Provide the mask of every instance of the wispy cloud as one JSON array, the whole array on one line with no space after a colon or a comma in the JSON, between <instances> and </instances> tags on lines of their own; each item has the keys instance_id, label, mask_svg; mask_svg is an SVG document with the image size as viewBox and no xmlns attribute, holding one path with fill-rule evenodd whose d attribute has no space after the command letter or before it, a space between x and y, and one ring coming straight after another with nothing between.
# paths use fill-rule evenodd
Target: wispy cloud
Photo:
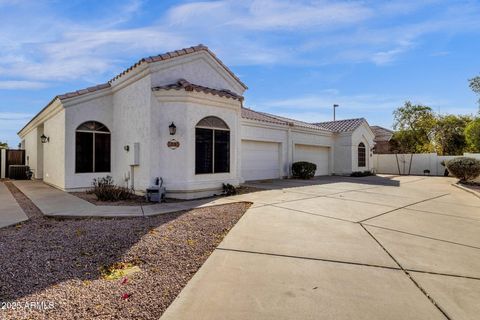
<instances>
[{"instance_id":1,"label":"wispy cloud","mask_svg":"<svg viewBox=\"0 0 480 320\"><path fill-rule=\"evenodd\" d=\"M230 0L190 2L173 5L156 19L129 25L130 21L135 19L140 13L155 9L155 4L137 0L131 0L106 6L98 15L86 16L81 19L60 15L53 6L43 5L39 2L24 6L21 0L14 4L20 8L17 15L0 13L0 81L24 81L24 87L45 81L49 83L80 80L91 82L103 81L114 73L140 57L203 42L210 46L230 65L324 65L338 63L372 63L378 65L392 64L408 52L420 46L424 37L436 33L454 34L480 31L480 4L469 1L452 3L444 0L415 1L411 0L394 0L387 3L371 1L328 1L253 0L239 1ZM6 1L0 0L0 5L14 5ZM17 20L29 21L23 25L18 25ZM390 23L397 17L397 24ZM431 15L423 15L426 10Z\"/></svg>"},{"instance_id":2,"label":"wispy cloud","mask_svg":"<svg viewBox=\"0 0 480 320\"><path fill-rule=\"evenodd\" d=\"M17 80L7 80L5 81L0 81L0 90L4 90L25 89L39 89L44 88L48 86L48 83L35 81Z\"/></svg>"},{"instance_id":3,"label":"wispy cloud","mask_svg":"<svg viewBox=\"0 0 480 320\"><path fill-rule=\"evenodd\" d=\"M344 118L347 114L349 118L358 117L365 117L374 123L378 123L387 127L391 125L392 114L392 110L403 105L406 97L398 95L385 95L373 93L368 94L342 94L339 90L333 89L327 89L314 94L309 94L282 99L266 100L260 100L246 106L254 109L284 116L308 122L313 122L328 121L332 120L332 107L334 103L340 106L337 110L338 119ZM451 102L444 99L413 95L409 99L414 103L422 104L431 106L437 112L450 112L453 110L449 106ZM456 109L456 113L461 113L467 109Z\"/></svg>"}]
</instances>

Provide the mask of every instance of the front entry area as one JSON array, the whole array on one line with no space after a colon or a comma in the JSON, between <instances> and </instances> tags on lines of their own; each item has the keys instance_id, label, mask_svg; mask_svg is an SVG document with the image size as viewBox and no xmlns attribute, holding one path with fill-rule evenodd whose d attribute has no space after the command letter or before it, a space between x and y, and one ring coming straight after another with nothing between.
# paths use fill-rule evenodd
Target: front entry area
<instances>
[{"instance_id":1,"label":"front entry area","mask_svg":"<svg viewBox=\"0 0 480 320\"><path fill-rule=\"evenodd\" d=\"M241 161L242 167L242 178L247 181L253 180L272 179L281 178L280 157L280 143L248 140L242 140L242 157Z\"/></svg>"},{"instance_id":2,"label":"front entry area","mask_svg":"<svg viewBox=\"0 0 480 320\"><path fill-rule=\"evenodd\" d=\"M330 175L329 164L329 157L330 151L329 147L324 147L309 145L299 144L295 144L294 155L294 162L301 161L305 161L313 163L317 165L317 169L314 176Z\"/></svg>"}]
</instances>

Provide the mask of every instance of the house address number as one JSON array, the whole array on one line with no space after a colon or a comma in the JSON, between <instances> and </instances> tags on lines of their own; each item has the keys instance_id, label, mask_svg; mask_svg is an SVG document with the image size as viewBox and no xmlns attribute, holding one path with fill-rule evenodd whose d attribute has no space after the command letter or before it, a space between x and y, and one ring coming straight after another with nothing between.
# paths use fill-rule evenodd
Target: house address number
<instances>
[{"instance_id":1,"label":"house address number","mask_svg":"<svg viewBox=\"0 0 480 320\"><path fill-rule=\"evenodd\" d=\"M169 141L168 140L167 145L168 147L173 150L177 149L180 145L180 142L174 139L173 139Z\"/></svg>"}]
</instances>

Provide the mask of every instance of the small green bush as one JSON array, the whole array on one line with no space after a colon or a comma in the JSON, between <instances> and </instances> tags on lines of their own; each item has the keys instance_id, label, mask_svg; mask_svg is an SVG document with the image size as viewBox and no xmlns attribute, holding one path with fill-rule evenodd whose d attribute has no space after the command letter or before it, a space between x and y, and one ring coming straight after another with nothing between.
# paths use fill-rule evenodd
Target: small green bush
<instances>
[{"instance_id":1,"label":"small green bush","mask_svg":"<svg viewBox=\"0 0 480 320\"><path fill-rule=\"evenodd\" d=\"M453 159L446 162L446 166L448 170L452 175L456 177L462 182L466 182L473 179L477 178L480 174L480 161L476 159L472 158L464 157L460 157Z\"/></svg>"},{"instance_id":2,"label":"small green bush","mask_svg":"<svg viewBox=\"0 0 480 320\"><path fill-rule=\"evenodd\" d=\"M308 162L302 161L298 162L296 162L292 164L292 173L294 177L302 179L310 179L314 177L317 168L316 164Z\"/></svg>"},{"instance_id":3,"label":"small green bush","mask_svg":"<svg viewBox=\"0 0 480 320\"><path fill-rule=\"evenodd\" d=\"M368 170L364 171L356 171L351 173L350 176L353 177L363 177L376 175L374 173Z\"/></svg>"},{"instance_id":4,"label":"small green bush","mask_svg":"<svg viewBox=\"0 0 480 320\"><path fill-rule=\"evenodd\" d=\"M224 182L223 187L223 191L224 195L229 196L236 195L237 193L237 189L236 187L232 185L227 183L226 185Z\"/></svg>"},{"instance_id":5,"label":"small green bush","mask_svg":"<svg viewBox=\"0 0 480 320\"><path fill-rule=\"evenodd\" d=\"M103 201L118 201L131 199L133 195L133 191L127 188L116 186L112 177L107 175L106 177L98 178L93 179L92 185L92 189L87 192L94 194L98 200Z\"/></svg>"}]
</instances>

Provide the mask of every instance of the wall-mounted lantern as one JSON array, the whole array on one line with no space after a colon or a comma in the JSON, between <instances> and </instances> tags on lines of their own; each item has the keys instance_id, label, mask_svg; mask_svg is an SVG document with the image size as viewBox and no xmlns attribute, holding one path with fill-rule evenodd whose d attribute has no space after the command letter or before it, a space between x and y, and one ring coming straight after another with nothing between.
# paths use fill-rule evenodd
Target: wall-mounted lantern
<instances>
[{"instance_id":1,"label":"wall-mounted lantern","mask_svg":"<svg viewBox=\"0 0 480 320\"><path fill-rule=\"evenodd\" d=\"M169 129L170 135L175 135L176 133L176 127L174 123L173 122L169 125Z\"/></svg>"},{"instance_id":2,"label":"wall-mounted lantern","mask_svg":"<svg viewBox=\"0 0 480 320\"><path fill-rule=\"evenodd\" d=\"M124 148L125 151L129 152L130 148L129 145L125 145Z\"/></svg>"},{"instance_id":3,"label":"wall-mounted lantern","mask_svg":"<svg viewBox=\"0 0 480 320\"><path fill-rule=\"evenodd\" d=\"M40 138L41 142L41 143L45 144L45 143L49 142L49 137L48 137L43 134L42 134Z\"/></svg>"}]
</instances>

